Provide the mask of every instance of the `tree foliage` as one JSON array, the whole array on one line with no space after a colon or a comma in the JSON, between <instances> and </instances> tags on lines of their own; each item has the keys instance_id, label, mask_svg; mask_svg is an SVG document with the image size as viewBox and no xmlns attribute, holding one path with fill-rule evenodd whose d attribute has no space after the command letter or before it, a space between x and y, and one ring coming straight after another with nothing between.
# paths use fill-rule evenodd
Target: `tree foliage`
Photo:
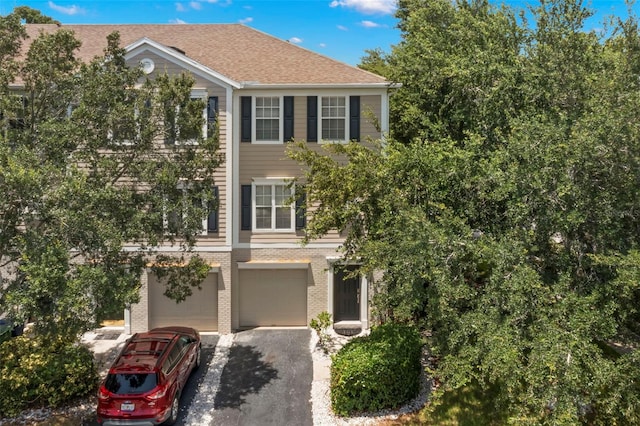
<instances>
[{"instance_id":1,"label":"tree foliage","mask_svg":"<svg viewBox=\"0 0 640 426\"><path fill-rule=\"evenodd\" d=\"M48 16L42 14L39 10L33 9L27 6L16 6L13 11L13 15L17 16L27 24L59 24L61 23Z\"/></svg>"},{"instance_id":2,"label":"tree foliage","mask_svg":"<svg viewBox=\"0 0 640 426\"><path fill-rule=\"evenodd\" d=\"M41 34L19 53L26 36L17 14L0 18L0 107L2 122L0 128L0 251L3 290L0 296L0 309L35 321L36 332L67 335L71 338L101 322L106 315L137 301L141 275L148 265L168 278L167 295L179 301L189 296L194 286L199 286L208 271L204 261L190 252L209 207L215 207L213 173L221 163L216 128L208 129L206 138L202 136L204 102L189 97L194 81L188 74L176 76L161 75L153 80L146 79L140 69L127 67L117 32L108 37L103 55L83 64L75 55L80 44L72 32L63 29ZM156 259L155 250L162 243L172 243L178 255ZM10 90L9 83L22 83L21 91Z\"/></svg>"},{"instance_id":3,"label":"tree foliage","mask_svg":"<svg viewBox=\"0 0 640 426\"><path fill-rule=\"evenodd\" d=\"M344 255L362 261L365 271L384 271L374 295L378 319L417 323L432 332L431 348L439 358L437 372L447 390L474 381L497 392L496 406L520 420L533 423L570 424L588 421L600 424L638 424L640 408L637 387L640 370L637 350L613 352L613 341L633 349L638 341L629 337L640 331L638 257L640 238L640 137L639 36L636 18L616 22L602 35L585 27L591 12L576 0L545 0L525 13L479 0L442 1L402 0L398 12L403 39L385 58L388 78L403 85L391 98L391 136L382 144L326 146L332 155L315 154L301 144L289 154L306 167L307 203L318 206L309 222L309 238L315 238L334 228L348 232Z\"/></svg>"}]
</instances>

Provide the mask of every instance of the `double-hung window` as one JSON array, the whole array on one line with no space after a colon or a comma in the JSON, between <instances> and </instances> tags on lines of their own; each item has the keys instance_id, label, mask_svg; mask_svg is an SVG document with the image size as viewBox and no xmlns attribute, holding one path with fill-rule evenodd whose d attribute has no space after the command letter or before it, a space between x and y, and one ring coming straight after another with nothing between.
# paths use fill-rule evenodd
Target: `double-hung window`
<instances>
[{"instance_id":1,"label":"double-hung window","mask_svg":"<svg viewBox=\"0 0 640 426\"><path fill-rule=\"evenodd\" d=\"M213 199L209 200L204 199L191 191L188 184L184 184L179 187L177 192L170 196L165 197L165 202L164 227L171 233L180 233L184 228L189 215L195 215L199 209L207 215L199 218L197 223L192 224L196 226L201 225L201 235L205 235L218 232L218 198L219 194L217 185L212 191Z\"/></svg>"},{"instance_id":2,"label":"double-hung window","mask_svg":"<svg viewBox=\"0 0 640 426\"><path fill-rule=\"evenodd\" d=\"M206 137L207 135L208 122L212 113L208 111L207 98L207 92L203 89L194 89L191 93L190 101L200 101L204 104L201 113L201 119L202 125L197 128L193 126L189 114L193 112L189 105L174 105L169 104L165 106L165 129L166 127L165 143L172 144L184 143L191 144L196 144L199 136Z\"/></svg>"},{"instance_id":3,"label":"double-hung window","mask_svg":"<svg viewBox=\"0 0 640 426\"><path fill-rule=\"evenodd\" d=\"M260 142L281 142L281 118L282 110L280 97L255 97L255 141Z\"/></svg>"},{"instance_id":4,"label":"double-hung window","mask_svg":"<svg viewBox=\"0 0 640 426\"><path fill-rule=\"evenodd\" d=\"M260 231L295 231L295 204L291 202L293 194L293 188L287 183L283 181L271 181L265 180L254 182L253 187L254 201L253 199L254 212L253 219L254 217L253 229Z\"/></svg>"},{"instance_id":5,"label":"double-hung window","mask_svg":"<svg viewBox=\"0 0 640 426\"><path fill-rule=\"evenodd\" d=\"M325 141L345 141L347 138L347 113L346 96L323 96L321 99L321 106L320 110L321 114L320 124L321 126L321 139Z\"/></svg>"}]
</instances>

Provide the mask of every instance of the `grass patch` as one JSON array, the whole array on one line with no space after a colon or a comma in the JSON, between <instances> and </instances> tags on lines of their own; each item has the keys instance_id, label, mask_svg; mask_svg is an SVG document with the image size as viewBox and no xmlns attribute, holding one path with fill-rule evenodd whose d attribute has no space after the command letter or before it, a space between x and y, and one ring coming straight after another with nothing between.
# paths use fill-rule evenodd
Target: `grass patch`
<instances>
[{"instance_id":1,"label":"grass patch","mask_svg":"<svg viewBox=\"0 0 640 426\"><path fill-rule=\"evenodd\" d=\"M396 420L382 423L386 426L412 425L465 426L486 426L503 425L507 423L508 415L501 413L497 413L495 407L492 403L493 393L482 389L476 382L465 387L443 393L437 402L431 401L418 413L403 416Z\"/></svg>"}]
</instances>

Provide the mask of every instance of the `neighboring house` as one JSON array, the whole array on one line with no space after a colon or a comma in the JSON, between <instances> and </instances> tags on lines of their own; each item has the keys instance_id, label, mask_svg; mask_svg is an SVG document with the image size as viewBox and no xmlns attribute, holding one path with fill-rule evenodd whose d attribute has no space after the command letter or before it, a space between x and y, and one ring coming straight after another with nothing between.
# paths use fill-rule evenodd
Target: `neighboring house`
<instances>
[{"instance_id":1,"label":"neighboring house","mask_svg":"<svg viewBox=\"0 0 640 426\"><path fill-rule=\"evenodd\" d=\"M320 55L239 24L202 24L198 25L62 25L75 32L82 44L78 57L87 61L102 54L108 34L118 30L130 67L142 64L146 74L191 72L197 80L192 95L208 100L207 116L218 121L221 146L226 162L216 175L219 210L203 223L203 233L194 250L210 262L211 271L201 288L184 302L177 304L163 295L164 288L152 274L143 277L140 302L125 312L125 330L132 333L170 324L192 326L200 330L224 333L255 326L305 326L323 310L331 313L335 322L348 322L356 327L369 328L369 284L366 278L348 279L339 267L339 246L342 241L337 232L303 247L300 243L307 218L281 202L289 198L286 181L301 175L300 166L285 156L286 141L305 140L319 149L322 143L344 143L348 140L364 140L367 135L379 140L388 129L389 82L381 77ZM56 27L32 24L27 26L30 37L35 37L40 30L52 30ZM371 111L382 128L377 129L364 111ZM175 246L161 246L160 252L179 251Z\"/></svg>"}]
</instances>

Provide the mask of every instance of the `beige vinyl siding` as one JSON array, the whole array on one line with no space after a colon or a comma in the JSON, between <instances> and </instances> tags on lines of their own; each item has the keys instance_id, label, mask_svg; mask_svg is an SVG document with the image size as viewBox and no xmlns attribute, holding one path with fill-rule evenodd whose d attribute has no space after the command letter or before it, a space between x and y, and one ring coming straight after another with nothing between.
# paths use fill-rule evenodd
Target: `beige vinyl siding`
<instances>
[{"instance_id":1,"label":"beige vinyl siding","mask_svg":"<svg viewBox=\"0 0 640 426\"><path fill-rule=\"evenodd\" d=\"M227 147L227 106L226 89L198 76L194 76L195 82L192 89L203 89L207 92L207 96L218 96L219 144L219 152L225 155ZM227 182L226 165L223 163L216 171L214 175L215 182L218 187L219 193L219 206L218 211L219 229L217 233L201 236L200 239L211 245L224 245L227 225L227 209L225 208L227 197ZM129 66L136 66L142 58L148 58L154 61L155 67L153 72L148 77L152 78L156 77L159 73L167 73L171 75L178 75L184 72L183 68L159 56L148 51L131 58L128 62ZM158 141L159 150L164 148L163 141Z\"/></svg>"},{"instance_id":2,"label":"beige vinyl siding","mask_svg":"<svg viewBox=\"0 0 640 426\"><path fill-rule=\"evenodd\" d=\"M287 144L254 144L242 141L239 145L239 179L240 185L247 185L252 183L253 179L264 178L293 178L302 176L300 165L286 156ZM368 134L374 139L380 139L380 132L376 130L375 125L365 111L370 110L376 117L380 117L381 111L381 95L367 95L361 97L361 140L365 141ZM257 232L241 230L239 234L239 243L286 243L297 242L303 237L303 231L289 232ZM307 132L307 96L294 96L294 137L296 141L306 140ZM317 242L328 243L342 243L343 237L337 232L333 231ZM318 152L325 152L321 143L308 143L309 147ZM241 199L237 199L237 208L240 208Z\"/></svg>"}]
</instances>

